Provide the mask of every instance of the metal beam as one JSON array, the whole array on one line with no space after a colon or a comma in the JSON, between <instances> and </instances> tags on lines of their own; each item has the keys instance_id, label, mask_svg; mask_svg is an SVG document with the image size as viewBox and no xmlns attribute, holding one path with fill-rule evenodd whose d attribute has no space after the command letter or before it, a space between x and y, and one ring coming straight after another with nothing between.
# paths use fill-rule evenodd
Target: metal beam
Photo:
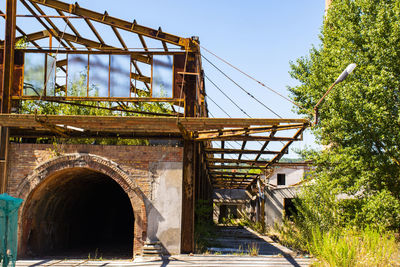
<instances>
[{"instance_id":1,"label":"metal beam","mask_svg":"<svg viewBox=\"0 0 400 267\"><path fill-rule=\"evenodd\" d=\"M204 138L194 138L194 140L199 141L209 140L212 141L260 141L301 141L301 139L289 137L277 137L257 136L234 136L232 137L213 137L202 139Z\"/></svg>"},{"instance_id":2,"label":"metal beam","mask_svg":"<svg viewBox=\"0 0 400 267\"><path fill-rule=\"evenodd\" d=\"M122 37L118 31L119 30L115 27L113 26L111 27L113 31L120 43L124 49L124 50L128 50L128 49Z\"/></svg>"},{"instance_id":3,"label":"metal beam","mask_svg":"<svg viewBox=\"0 0 400 267\"><path fill-rule=\"evenodd\" d=\"M2 86L1 113L10 113L11 107L11 99L10 97L13 84L14 72L14 53L15 49L16 19L16 0L7 0L6 7L6 12L5 35L4 48L3 55Z\"/></svg>"},{"instance_id":4,"label":"metal beam","mask_svg":"<svg viewBox=\"0 0 400 267\"><path fill-rule=\"evenodd\" d=\"M52 31L52 35L60 37L62 39L72 42L84 45L89 48L91 48L101 50L120 50L122 49L118 48L100 43L92 40L81 37L76 36L71 34L65 33L61 36L58 36L56 31ZM132 54L131 57L136 60L143 63L147 64L151 64L152 61L150 57L139 54ZM46 35L46 33L48 37L49 35L48 31L43 31L42 34L40 32L38 33L32 34L32 36L37 38L41 38L41 35Z\"/></svg>"},{"instance_id":5,"label":"metal beam","mask_svg":"<svg viewBox=\"0 0 400 267\"><path fill-rule=\"evenodd\" d=\"M105 45L105 43L101 36L100 35L97 31L97 30L93 25L89 19L86 18L84 19L88 26L96 37L101 44Z\"/></svg>"},{"instance_id":6,"label":"metal beam","mask_svg":"<svg viewBox=\"0 0 400 267\"><path fill-rule=\"evenodd\" d=\"M16 7L17 0L7 0L6 5L5 41L5 45L3 53L3 66L2 89L1 113L4 114L10 113L11 109L11 101L10 97L12 89L14 76L14 65L16 22L16 13L17 5ZM7 190L8 179L7 172L8 148L9 140L9 128L1 125L0 132L0 193L5 193Z\"/></svg>"},{"instance_id":7,"label":"metal beam","mask_svg":"<svg viewBox=\"0 0 400 267\"><path fill-rule=\"evenodd\" d=\"M58 14L62 17L64 21L72 31L77 37L82 37L78 31L72 24L62 11L56 10ZM89 51L90 50L92 49L86 45L85 45Z\"/></svg>"},{"instance_id":8,"label":"metal beam","mask_svg":"<svg viewBox=\"0 0 400 267\"><path fill-rule=\"evenodd\" d=\"M133 55L140 54L138 55L148 56L149 60L151 61L151 60L150 56L155 55L184 55L184 52L179 51L172 51L168 52L162 51L127 51L120 48L115 47L111 47L113 48L98 50L91 51L83 50L59 49L19 49L20 50L25 52L34 53L47 53L70 54L100 54ZM71 36L76 37L75 35L69 34ZM97 44L99 44L100 43L93 41Z\"/></svg>"},{"instance_id":9,"label":"metal beam","mask_svg":"<svg viewBox=\"0 0 400 267\"><path fill-rule=\"evenodd\" d=\"M206 148L205 151L206 153L223 154L260 154L258 153L265 154L277 154L281 152L279 151L269 151L251 150L233 149L212 148Z\"/></svg>"},{"instance_id":10,"label":"metal beam","mask_svg":"<svg viewBox=\"0 0 400 267\"><path fill-rule=\"evenodd\" d=\"M267 165L266 168L267 168L273 164L279 161L282 157L285 152L287 152L289 147L292 143L292 141L288 141L290 142L286 143L284 147L282 148L281 153L280 153L273 158ZM305 129L305 127L298 130L293 137L293 138L297 138L302 135L302 134Z\"/></svg>"},{"instance_id":11,"label":"metal beam","mask_svg":"<svg viewBox=\"0 0 400 267\"><path fill-rule=\"evenodd\" d=\"M140 34L138 34L139 39L145 51L149 51L146 43L143 36ZM135 24L135 21L134 22Z\"/></svg>"},{"instance_id":12,"label":"metal beam","mask_svg":"<svg viewBox=\"0 0 400 267\"><path fill-rule=\"evenodd\" d=\"M234 129L223 129L204 131L200 131L196 134L201 135L205 135L209 134L214 135L216 134L223 135L221 134L237 135L249 134L260 133L275 131L285 130L296 129L300 127L303 127L303 123L299 123L295 124L275 125L270 126L252 127L246 127Z\"/></svg>"},{"instance_id":13,"label":"metal beam","mask_svg":"<svg viewBox=\"0 0 400 267\"><path fill-rule=\"evenodd\" d=\"M103 14L79 7L77 4L68 4L60 1L54 0L28 0L33 3L37 3L51 8L90 19L97 22L122 29L131 32L176 45L183 47L188 46L190 40L176 36L150 28L137 24L132 23L118 18L112 17L106 14Z\"/></svg>"},{"instance_id":14,"label":"metal beam","mask_svg":"<svg viewBox=\"0 0 400 267\"><path fill-rule=\"evenodd\" d=\"M238 176L247 176L245 175L251 176L255 176L255 177L259 175L259 174L250 173L246 172L237 172L221 171L209 171L210 175L225 175L234 174Z\"/></svg>"},{"instance_id":15,"label":"metal beam","mask_svg":"<svg viewBox=\"0 0 400 267\"><path fill-rule=\"evenodd\" d=\"M20 28L16 25L16 30L21 34L23 35L21 36L26 36L27 34ZM41 48L36 42L32 41L31 42L36 48L41 49ZM1 10L0 11L0 15L5 15ZM6 16L0 16L3 17L5 20L6 18ZM3 44L5 43L2 40Z\"/></svg>"},{"instance_id":16,"label":"metal beam","mask_svg":"<svg viewBox=\"0 0 400 267\"><path fill-rule=\"evenodd\" d=\"M65 32L61 32L57 27L52 21L49 17L44 17L45 21L51 26L53 30L57 32L59 36L63 34ZM44 11L35 3L32 3L32 4L41 15L46 15ZM74 45L67 40L66 39L66 43L71 47L74 49Z\"/></svg>"},{"instance_id":17,"label":"metal beam","mask_svg":"<svg viewBox=\"0 0 400 267\"><path fill-rule=\"evenodd\" d=\"M267 140L263 145L260 150L260 153L259 152L255 158L255 160L257 160L261 157L262 153L261 152L262 152L266 149L270 142L270 141ZM270 137L274 137L276 133L276 131L272 131L269 136Z\"/></svg>"},{"instance_id":18,"label":"metal beam","mask_svg":"<svg viewBox=\"0 0 400 267\"><path fill-rule=\"evenodd\" d=\"M164 98L142 97L78 97L72 96L68 97L60 96L41 96L43 97L37 96L13 96L12 99L15 100L35 100L52 101L56 100L71 101L104 101L113 102L117 101L132 102L160 102L173 103L177 104L183 101L183 99L169 98Z\"/></svg>"},{"instance_id":19,"label":"metal beam","mask_svg":"<svg viewBox=\"0 0 400 267\"><path fill-rule=\"evenodd\" d=\"M269 163L271 162L269 161L262 161L246 160L240 159L242 160L235 159L231 159L213 158L207 158L207 161L211 163L227 163L244 164L250 164L261 165L265 165ZM224 164L223 168L225 166Z\"/></svg>"},{"instance_id":20,"label":"metal beam","mask_svg":"<svg viewBox=\"0 0 400 267\"><path fill-rule=\"evenodd\" d=\"M223 178L227 177L225 178L233 177L233 176L238 178L242 178L248 176L249 178L253 178L259 176L257 175L240 174L238 174L235 172L219 172L222 174L210 174L212 177L217 178Z\"/></svg>"},{"instance_id":21,"label":"metal beam","mask_svg":"<svg viewBox=\"0 0 400 267\"><path fill-rule=\"evenodd\" d=\"M217 169L221 170L228 169L242 169L240 170L246 169L250 170L251 169L264 169L260 166L255 166L249 165L244 166L244 165L235 166L237 165L210 165L209 164L208 169L213 170L211 169L217 170Z\"/></svg>"},{"instance_id":22,"label":"metal beam","mask_svg":"<svg viewBox=\"0 0 400 267\"><path fill-rule=\"evenodd\" d=\"M149 83L151 82L151 78L149 77L134 73L131 73L131 78L136 80L141 81L145 83Z\"/></svg>"},{"instance_id":23,"label":"metal beam","mask_svg":"<svg viewBox=\"0 0 400 267\"><path fill-rule=\"evenodd\" d=\"M37 16L36 12L24 1L26 0L20 0L22 4L26 7L31 14L35 16L35 17L38 21L46 30L50 32L51 30L51 28L50 28L45 24L41 18ZM69 49L70 47L63 42L59 37L55 37L60 43L64 48Z\"/></svg>"}]
</instances>

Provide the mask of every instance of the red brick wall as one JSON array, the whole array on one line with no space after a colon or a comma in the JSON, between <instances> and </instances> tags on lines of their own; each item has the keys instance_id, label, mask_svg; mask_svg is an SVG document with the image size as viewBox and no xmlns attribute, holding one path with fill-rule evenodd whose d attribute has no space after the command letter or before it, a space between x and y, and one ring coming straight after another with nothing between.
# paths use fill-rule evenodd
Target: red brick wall
<instances>
[{"instance_id":1,"label":"red brick wall","mask_svg":"<svg viewBox=\"0 0 400 267\"><path fill-rule=\"evenodd\" d=\"M147 196L150 189L149 168L149 164L153 162L182 162L182 157L183 149L179 147L149 146L122 146L100 145L59 145L55 146L51 144L21 144L11 143L9 148L8 167L8 186L7 190L10 195L15 196L17 187L25 177L33 171L38 166L44 162L53 158L57 157L55 151L58 150L63 154L76 153L88 153L103 157L115 162L125 171L135 178L136 183Z\"/></svg>"},{"instance_id":2,"label":"red brick wall","mask_svg":"<svg viewBox=\"0 0 400 267\"><path fill-rule=\"evenodd\" d=\"M99 145L63 145L41 144L21 144L11 143L9 148L8 165L8 186L7 191L10 195L27 199L29 195L46 177L42 176L50 175L59 169L75 167L81 158L84 160L85 167L93 168L106 174L118 182L127 193L131 200L132 205L135 212L135 218L134 249L136 255L142 252L143 244L146 238L147 218L143 198L149 198L151 188L152 176L150 168L152 163L159 162L182 162L182 158L183 148L179 147L149 146L121 146ZM20 240L21 250L24 251L24 234L20 234ZM23 219L20 220L20 230L25 227ZM69 158L64 157L71 154L71 164L69 164ZM91 155L98 158L93 161L91 159ZM21 208L24 209L26 202ZM118 174L120 169L122 175ZM74 156L73 153L79 153Z\"/></svg>"}]
</instances>

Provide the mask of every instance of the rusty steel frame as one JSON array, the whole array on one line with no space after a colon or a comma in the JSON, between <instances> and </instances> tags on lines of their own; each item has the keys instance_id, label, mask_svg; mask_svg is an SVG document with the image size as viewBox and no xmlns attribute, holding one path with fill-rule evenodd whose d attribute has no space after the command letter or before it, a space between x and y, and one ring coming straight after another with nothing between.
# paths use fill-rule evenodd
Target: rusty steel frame
<instances>
[{"instance_id":1,"label":"rusty steel frame","mask_svg":"<svg viewBox=\"0 0 400 267\"><path fill-rule=\"evenodd\" d=\"M212 188L234 188L251 190L262 173L267 173L271 168L285 164L279 161L294 141L302 140L303 131L311 124L307 119L246 119L208 118L208 112L199 43L196 38L184 38L164 32L161 28L155 29L140 25L135 20L131 22L110 16L107 12L100 13L79 6L78 3L68 4L58 0L7 0L6 15L0 10L0 16L6 20L6 39L0 42L0 49L4 49L2 86L2 107L0 117L1 134L0 142L1 192L5 191L7 186L7 146L9 137L26 137L30 138L59 136L63 137L112 138L179 139L184 141L182 195L182 230L181 234L182 252L187 253L194 251L194 215L195 201L202 199L211 199ZM92 54L120 54L131 55L131 90L135 93L139 90L132 81L140 81L145 85L144 92L151 94L152 77L144 76L137 63L152 65L152 55L171 55L185 59L184 66L178 66L173 78L174 85L180 90L180 95L173 98L137 97L112 98L108 97L83 97L11 96L13 61L15 42L22 38L34 45L34 49L18 49L25 53ZM169 117L140 117L128 116L114 117L37 115L29 114L10 114L11 104L22 100L38 100L59 102L67 104L69 100L79 105L86 106L85 101L112 101L119 105L115 110L123 112L127 102L161 102L170 104L173 112ZM27 33L15 23L17 1L21 2L31 14L22 16L36 20L44 27L42 31ZM111 29L120 45L110 46L96 28L96 22L105 25ZM69 19L82 19L93 34L94 40L88 39ZM124 31L138 37L142 48L129 48L120 31ZM52 19L62 19L73 34L59 30ZM58 127L57 124L74 126L85 129L83 133ZM145 37L159 42L160 48L148 48ZM129 110L127 112L150 116L159 116L164 114ZM67 73L66 60L58 60L55 65ZM263 141L260 149L248 149L250 142ZM41 47L37 41L49 38L50 48ZM62 49L52 49L51 41L53 37L60 43ZM59 16L45 14L43 7L55 10ZM173 105L183 107L184 114L176 113ZM271 142L282 145L280 149L269 149ZM239 147L226 148L233 141L238 143ZM222 142L220 147L213 147L213 142ZM182 83L178 86L175 79L182 79ZM16 30L20 33L20 37L15 37ZM263 155L271 155L271 158L262 158ZM248 154L253 158L247 159Z\"/></svg>"}]
</instances>

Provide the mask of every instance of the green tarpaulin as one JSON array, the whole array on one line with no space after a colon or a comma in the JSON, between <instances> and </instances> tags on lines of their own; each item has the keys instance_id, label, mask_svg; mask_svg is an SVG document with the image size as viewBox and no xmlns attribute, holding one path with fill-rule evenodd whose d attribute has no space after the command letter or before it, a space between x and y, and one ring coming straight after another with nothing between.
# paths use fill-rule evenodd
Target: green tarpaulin
<instances>
[{"instance_id":1,"label":"green tarpaulin","mask_svg":"<svg viewBox=\"0 0 400 267\"><path fill-rule=\"evenodd\" d=\"M3 267L8 266L15 266L15 263L17 255L17 240L18 218L18 210L23 201L22 199L12 197L7 194L0 194L0 256L0 260Z\"/></svg>"}]
</instances>

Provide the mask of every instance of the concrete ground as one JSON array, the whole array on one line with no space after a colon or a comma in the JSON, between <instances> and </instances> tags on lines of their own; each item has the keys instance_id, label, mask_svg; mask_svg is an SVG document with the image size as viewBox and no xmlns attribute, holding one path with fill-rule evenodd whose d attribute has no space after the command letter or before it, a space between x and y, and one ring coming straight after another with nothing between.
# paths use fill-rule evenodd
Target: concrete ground
<instances>
[{"instance_id":1,"label":"concrete ground","mask_svg":"<svg viewBox=\"0 0 400 267\"><path fill-rule=\"evenodd\" d=\"M151 267L156 266L160 267L169 266L180 266L178 267L189 266L193 267L198 266L241 266L245 267L256 266L263 266L267 267L272 266L309 266L310 262L310 259L302 258L293 258L289 260L287 258L278 256L254 256L256 257L246 256L218 255L195 255L193 256L183 255L171 256L162 260L150 260L152 259L131 261L125 260L106 260L100 261L78 260L24 260L18 261L16 266L20 267L35 266L52 266L56 267L67 266L99 266L115 267L142 266Z\"/></svg>"},{"instance_id":2,"label":"concrete ground","mask_svg":"<svg viewBox=\"0 0 400 267\"><path fill-rule=\"evenodd\" d=\"M256 253L257 255L276 256L294 257L298 254L288 248L281 245L267 236L263 236L247 227L227 226L218 226L215 237L209 240L211 246L207 248L211 253L232 254L241 254L239 255Z\"/></svg>"},{"instance_id":3,"label":"concrete ground","mask_svg":"<svg viewBox=\"0 0 400 267\"><path fill-rule=\"evenodd\" d=\"M210 242L207 254L201 255L175 255L162 258L138 258L134 261L124 260L92 260L84 259L74 260L70 259L58 260L49 259L33 260L18 260L16 267L39 266L52 266L56 267L67 266L105 266L109 267L126 266L157 266L161 267L168 266L234 266L241 266L245 267L256 266L310 266L312 259L297 255L295 252L275 242L266 236L262 236L247 228L223 226L218 228L216 235ZM252 251L257 256L250 256Z\"/></svg>"}]
</instances>

